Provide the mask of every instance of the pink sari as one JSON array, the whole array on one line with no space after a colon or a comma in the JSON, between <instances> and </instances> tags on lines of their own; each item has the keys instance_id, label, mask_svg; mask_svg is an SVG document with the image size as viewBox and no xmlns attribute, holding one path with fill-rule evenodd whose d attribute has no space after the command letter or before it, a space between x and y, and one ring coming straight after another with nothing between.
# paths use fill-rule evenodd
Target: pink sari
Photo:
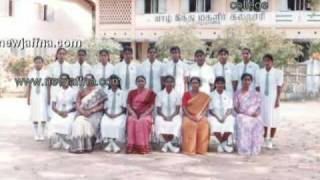
<instances>
[{"instance_id":1,"label":"pink sari","mask_svg":"<svg viewBox=\"0 0 320 180\"><path fill-rule=\"evenodd\" d=\"M131 115L128 116L127 123L127 153L137 153L144 154L150 152L149 145L149 138L151 130L153 118L152 120L152 114L142 117L139 116L143 113L154 104L156 95L151 91L146 89L139 93L138 90L133 90L129 92L128 97L128 104L137 114L138 118Z\"/></svg>"}]
</instances>

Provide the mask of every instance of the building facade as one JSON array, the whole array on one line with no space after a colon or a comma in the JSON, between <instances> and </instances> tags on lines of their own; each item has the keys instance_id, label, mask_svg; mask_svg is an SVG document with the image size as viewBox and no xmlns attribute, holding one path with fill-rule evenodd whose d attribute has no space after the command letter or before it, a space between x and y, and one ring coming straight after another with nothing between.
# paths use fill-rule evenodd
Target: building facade
<instances>
[{"instance_id":1,"label":"building facade","mask_svg":"<svg viewBox=\"0 0 320 180\"><path fill-rule=\"evenodd\" d=\"M145 59L147 48L150 43L156 42L158 38L175 27L183 25L193 25L196 29L197 36L205 41L215 39L221 35L224 27L228 25L234 25L243 21L247 21L254 22L263 27L271 27L280 32L284 32L287 38L292 39L306 47L311 40L320 38L320 11L313 11L310 0L211 0L96 0L96 36L99 38L113 38L119 41L124 45L129 45L135 49L135 55L137 59Z\"/></svg>"}]
</instances>

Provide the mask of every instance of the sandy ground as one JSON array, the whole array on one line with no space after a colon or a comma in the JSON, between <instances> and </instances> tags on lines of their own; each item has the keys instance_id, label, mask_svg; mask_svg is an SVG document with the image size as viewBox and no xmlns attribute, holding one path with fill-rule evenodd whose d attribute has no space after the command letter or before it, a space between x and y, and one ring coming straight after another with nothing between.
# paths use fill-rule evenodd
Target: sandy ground
<instances>
[{"instance_id":1,"label":"sandy ground","mask_svg":"<svg viewBox=\"0 0 320 180\"><path fill-rule=\"evenodd\" d=\"M0 104L0 179L5 180L9 179L22 180L52 179L56 180L63 179L74 179L78 180L87 179L138 179L142 180L159 179L254 179L287 179L294 180L311 179L320 180L320 102L312 101L314 102L286 103L282 103L282 119L275 142L278 147L274 150L263 150L260 156L254 158L249 160L236 154L219 154L212 152L205 156L188 156L180 154L166 154L158 152L154 152L148 155L107 154L99 149L90 154L72 154L62 151L57 151L49 150L46 142L35 142L32 137L31 124L28 120L28 109L25 104L25 99L6 98L6 99L1 98Z\"/></svg>"}]
</instances>

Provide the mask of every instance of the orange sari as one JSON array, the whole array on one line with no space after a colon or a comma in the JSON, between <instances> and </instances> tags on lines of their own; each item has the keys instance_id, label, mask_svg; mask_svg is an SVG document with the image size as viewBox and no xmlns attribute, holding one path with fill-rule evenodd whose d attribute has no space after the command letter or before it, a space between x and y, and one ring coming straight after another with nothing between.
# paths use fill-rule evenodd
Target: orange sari
<instances>
[{"instance_id":1,"label":"orange sari","mask_svg":"<svg viewBox=\"0 0 320 180\"><path fill-rule=\"evenodd\" d=\"M188 116L184 115L183 119L182 130L182 152L186 154L204 154L207 152L209 143L209 128L208 121L206 117L202 117L199 121L196 122L190 119ZM196 95L192 97L191 96L190 92L186 92L183 97L183 106L191 115L196 116L200 116L206 109L209 103L210 99L208 95L204 93L200 92Z\"/></svg>"}]
</instances>

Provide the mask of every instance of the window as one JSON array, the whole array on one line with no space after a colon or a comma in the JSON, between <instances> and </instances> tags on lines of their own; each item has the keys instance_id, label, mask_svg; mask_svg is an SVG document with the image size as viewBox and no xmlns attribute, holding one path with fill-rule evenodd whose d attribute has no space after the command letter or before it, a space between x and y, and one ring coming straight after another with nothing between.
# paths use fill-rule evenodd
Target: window
<instances>
[{"instance_id":1,"label":"window","mask_svg":"<svg viewBox=\"0 0 320 180\"><path fill-rule=\"evenodd\" d=\"M166 4L167 0L136 0L136 13L139 14L150 14L161 13L165 13L166 11Z\"/></svg>"},{"instance_id":2,"label":"window","mask_svg":"<svg viewBox=\"0 0 320 180\"><path fill-rule=\"evenodd\" d=\"M53 21L54 19L54 12L52 7L47 4L44 4L36 3L38 14L39 19L43 21Z\"/></svg>"},{"instance_id":3,"label":"window","mask_svg":"<svg viewBox=\"0 0 320 180\"><path fill-rule=\"evenodd\" d=\"M288 9L293 11L306 10L311 10L311 4L309 0L290 0L286 1L288 2Z\"/></svg>"},{"instance_id":4,"label":"window","mask_svg":"<svg viewBox=\"0 0 320 180\"><path fill-rule=\"evenodd\" d=\"M12 0L0 0L0 16L7 16L12 17L14 14L14 1Z\"/></svg>"},{"instance_id":5,"label":"window","mask_svg":"<svg viewBox=\"0 0 320 180\"><path fill-rule=\"evenodd\" d=\"M211 0L189 0L189 12L206 12L210 11L211 7Z\"/></svg>"},{"instance_id":6,"label":"window","mask_svg":"<svg viewBox=\"0 0 320 180\"><path fill-rule=\"evenodd\" d=\"M8 16L9 15L11 18L13 15L13 0L9 0L9 8L8 6L9 10Z\"/></svg>"}]
</instances>

